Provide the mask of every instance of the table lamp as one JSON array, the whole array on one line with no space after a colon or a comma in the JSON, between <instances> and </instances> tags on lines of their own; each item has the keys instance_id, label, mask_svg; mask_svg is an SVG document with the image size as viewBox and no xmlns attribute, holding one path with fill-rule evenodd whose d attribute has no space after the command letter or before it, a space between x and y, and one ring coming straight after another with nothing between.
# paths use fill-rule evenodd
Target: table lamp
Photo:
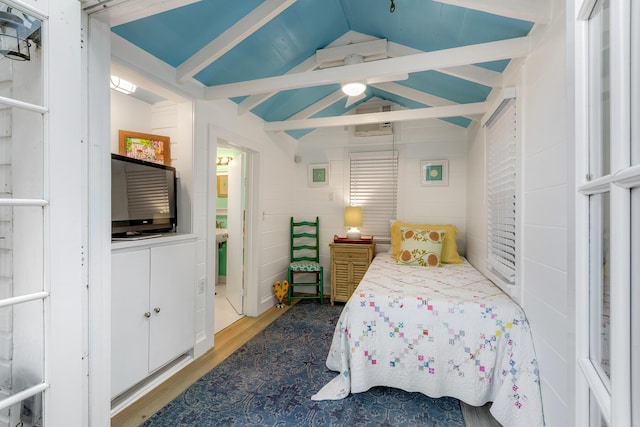
<instances>
[{"instance_id":1,"label":"table lamp","mask_svg":"<svg viewBox=\"0 0 640 427\"><path fill-rule=\"evenodd\" d=\"M362 212L361 207L350 206L345 208L344 223L346 227L350 227L347 233L347 238L353 240L361 239L361 231L357 228L362 226Z\"/></svg>"}]
</instances>

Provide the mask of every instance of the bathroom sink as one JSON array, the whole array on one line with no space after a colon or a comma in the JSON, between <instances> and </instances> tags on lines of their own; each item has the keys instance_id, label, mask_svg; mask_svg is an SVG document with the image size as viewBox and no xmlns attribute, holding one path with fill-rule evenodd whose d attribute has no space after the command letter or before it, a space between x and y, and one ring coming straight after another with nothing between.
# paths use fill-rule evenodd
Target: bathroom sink
<instances>
[{"instance_id":1,"label":"bathroom sink","mask_svg":"<svg viewBox=\"0 0 640 427\"><path fill-rule=\"evenodd\" d=\"M228 237L228 234L227 229L216 229L216 239L217 243L221 243L227 241Z\"/></svg>"}]
</instances>

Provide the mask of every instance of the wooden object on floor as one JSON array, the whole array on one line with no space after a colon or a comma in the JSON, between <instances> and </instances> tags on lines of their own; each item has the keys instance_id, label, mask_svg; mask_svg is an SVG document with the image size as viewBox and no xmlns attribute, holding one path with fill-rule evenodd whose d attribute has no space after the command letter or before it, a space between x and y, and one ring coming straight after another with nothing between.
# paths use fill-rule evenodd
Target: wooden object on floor
<instances>
[{"instance_id":1,"label":"wooden object on floor","mask_svg":"<svg viewBox=\"0 0 640 427\"><path fill-rule=\"evenodd\" d=\"M215 335L213 348L136 402L115 415L111 420L111 427L137 427L163 407L252 338L275 320L298 301L293 301L291 305L280 309L273 307L258 317L244 317Z\"/></svg>"},{"instance_id":2,"label":"wooden object on floor","mask_svg":"<svg viewBox=\"0 0 640 427\"><path fill-rule=\"evenodd\" d=\"M360 243L356 244L344 243L330 243L331 283L331 297L330 299L332 306L335 301L342 302L346 302L352 294L355 289L366 272L375 254L375 243L370 243L366 244Z\"/></svg>"}]
</instances>

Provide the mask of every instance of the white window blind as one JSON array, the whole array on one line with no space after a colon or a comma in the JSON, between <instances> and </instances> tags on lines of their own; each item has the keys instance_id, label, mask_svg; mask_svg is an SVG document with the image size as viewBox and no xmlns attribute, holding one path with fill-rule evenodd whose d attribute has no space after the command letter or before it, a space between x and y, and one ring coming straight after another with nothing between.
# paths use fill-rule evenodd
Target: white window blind
<instances>
[{"instance_id":1,"label":"white window blind","mask_svg":"<svg viewBox=\"0 0 640 427\"><path fill-rule=\"evenodd\" d=\"M390 219L396 218L397 202L397 180L398 160L397 151L386 151L384 152L370 152L350 153L350 205L362 207L363 222L362 229L362 235L373 235L376 241L390 240Z\"/></svg>"},{"instance_id":2,"label":"white window blind","mask_svg":"<svg viewBox=\"0 0 640 427\"><path fill-rule=\"evenodd\" d=\"M517 126L516 103L512 98L502 109L500 113L487 123L488 153L487 178L488 210L488 266L490 270L509 284L515 284L516 272L516 214L517 210L516 189L516 154Z\"/></svg>"}]
</instances>

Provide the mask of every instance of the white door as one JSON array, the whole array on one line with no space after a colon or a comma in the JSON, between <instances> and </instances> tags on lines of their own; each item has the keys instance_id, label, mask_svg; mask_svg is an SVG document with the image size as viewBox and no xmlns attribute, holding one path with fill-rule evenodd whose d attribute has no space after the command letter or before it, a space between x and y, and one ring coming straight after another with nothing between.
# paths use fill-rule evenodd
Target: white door
<instances>
[{"instance_id":1,"label":"white door","mask_svg":"<svg viewBox=\"0 0 640 427\"><path fill-rule=\"evenodd\" d=\"M576 342L578 365L576 388L576 425L625 427L640 426L638 361L640 354L630 344L638 341L639 329L637 311L630 301L638 302L638 246L635 242L640 236L640 161L638 85L640 81L638 33L640 5L629 0L576 0L578 16L576 23L576 151L577 155L576 243L577 251L576 298Z\"/></svg>"},{"instance_id":2,"label":"white door","mask_svg":"<svg viewBox=\"0 0 640 427\"><path fill-rule=\"evenodd\" d=\"M196 273L195 269L196 249L195 241L151 248L149 310L151 317L149 325L149 373L154 371L182 353L193 347L195 340L195 303Z\"/></svg>"},{"instance_id":3,"label":"white door","mask_svg":"<svg viewBox=\"0 0 640 427\"><path fill-rule=\"evenodd\" d=\"M229 236L227 243L227 258L226 297L238 314L243 314L244 272L245 209L244 163L245 155L242 153L236 157L229 163L228 180L228 197L227 228Z\"/></svg>"},{"instance_id":4,"label":"white door","mask_svg":"<svg viewBox=\"0 0 640 427\"><path fill-rule=\"evenodd\" d=\"M111 296L113 312L119 314L111 318L111 397L115 397L147 376L149 361L149 317L145 316L149 309L149 257L151 252L147 249L112 254L112 277Z\"/></svg>"}]
</instances>

